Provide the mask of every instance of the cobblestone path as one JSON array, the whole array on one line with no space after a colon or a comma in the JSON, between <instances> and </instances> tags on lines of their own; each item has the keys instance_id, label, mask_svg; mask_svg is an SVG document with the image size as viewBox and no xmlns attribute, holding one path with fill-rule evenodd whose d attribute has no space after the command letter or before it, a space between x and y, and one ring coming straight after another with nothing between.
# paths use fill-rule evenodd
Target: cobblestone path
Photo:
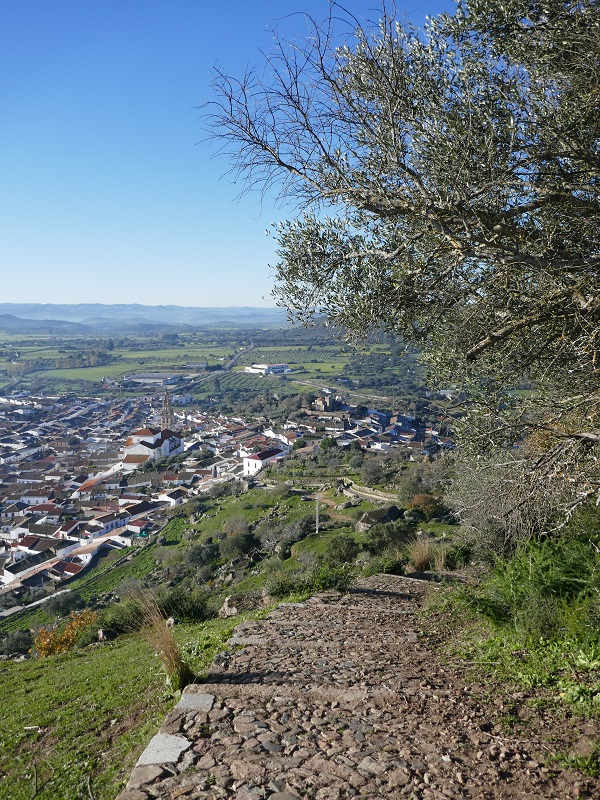
<instances>
[{"instance_id":1,"label":"cobblestone path","mask_svg":"<svg viewBox=\"0 0 600 800\"><path fill-rule=\"evenodd\" d=\"M206 683L189 686L141 757L120 800L227 798L234 800L330 800L396 798L422 800L526 798L555 800L571 797L600 797L600 782L579 780L576 773L542 765L549 751L543 740L517 740L501 736L495 717L506 713L502 701L482 703L483 686L467 686L462 669L442 663L428 621L417 615L428 587L419 582L391 576L375 576L347 595L323 593L302 604L284 604L263 620L240 624L229 644L230 650L216 658ZM519 692L512 697L516 706L524 700ZM581 736L592 732L583 724Z\"/></svg>"}]
</instances>

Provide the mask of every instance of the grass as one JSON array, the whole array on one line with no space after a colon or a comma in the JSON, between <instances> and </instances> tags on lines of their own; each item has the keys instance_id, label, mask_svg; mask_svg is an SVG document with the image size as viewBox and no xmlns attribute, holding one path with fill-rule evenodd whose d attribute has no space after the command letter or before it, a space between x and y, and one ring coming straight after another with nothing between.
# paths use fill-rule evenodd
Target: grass
<instances>
[{"instance_id":1,"label":"grass","mask_svg":"<svg viewBox=\"0 0 600 800\"><path fill-rule=\"evenodd\" d=\"M193 681L194 675L189 665L183 656L170 628L167 627L165 618L161 612L155 596L150 590L133 587L127 592L126 599L133 604L134 618L134 624L139 628L151 647L156 651L162 663L163 668L166 674L169 687L176 691L180 691Z\"/></svg>"},{"instance_id":2,"label":"grass","mask_svg":"<svg viewBox=\"0 0 600 800\"><path fill-rule=\"evenodd\" d=\"M413 542L407 547L410 562L414 569L421 572L429 570L432 566L434 554L432 543L428 540L424 540L420 539Z\"/></svg>"},{"instance_id":3,"label":"grass","mask_svg":"<svg viewBox=\"0 0 600 800\"><path fill-rule=\"evenodd\" d=\"M18 663L8 662L3 665L5 685L11 689L3 697L2 723L3 733L0 745L0 796L17 800L32 799L37 772L38 786L45 785L38 795L48 800L65 800L88 796L88 779L97 800L111 800L133 766L141 749L157 729L169 703L164 690L164 678L147 644L139 637L127 637L108 645L91 647L68 654Z\"/></svg>"},{"instance_id":4,"label":"grass","mask_svg":"<svg viewBox=\"0 0 600 800\"><path fill-rule=\"evenodd\" d=\"M288 569L298 566L298 558L303 555L311 555L316 557L323 556L327 553L329 540L334 536L343 535L353 539L356 541L361 541L361 535L355 533L351 528L338 528L321 532L317 535L313 533L309 535L304 539L292 545L291 550L293 557L284 562L285 567Z\"/></svg>"},{"instance_id":5,"label":"grass","mask_svg":"<svg viewBox=\"0 0 600 800\"><path fill-rule=\"evenodd\" d=\"M48 800L71 800L90 796L90 788L95 800L112 800L122 788L142 750L156 732L174 700L165 687L164 673L158 659L141 634L121 637L109 644L95 645L63 655L21 662L5 662L2 667L6 690L2 705L2 735L0 745L0 796L12 800L32 800L37 775L38 797ZM197 625L179 625L173 633L180 651L195 674L200 675L206 671L216 653L223 649L235 626L245 619L263 617L269 609L226 620L213 620Z\"/></svg>"},{"instance_id":6,"label":"grass","mask_svg":"<svg viewBox=\"0 0 600 800\"><path fill-rule=\"evenodd\" d=\"M488 667L496 676L528 689L543 687L547 692L547 701L565 706L582 714L596 716L600 715L600 621L598 597L600 592L600 552L597 546L598 532L591 526L579 531L568 530L557 540L532 541L520 545L511 558L498 560L494 568L477 587L457 590L449 595L451 604L473 615L473 622L460 652L470 659Z\"/></svg>"}]
</instances>

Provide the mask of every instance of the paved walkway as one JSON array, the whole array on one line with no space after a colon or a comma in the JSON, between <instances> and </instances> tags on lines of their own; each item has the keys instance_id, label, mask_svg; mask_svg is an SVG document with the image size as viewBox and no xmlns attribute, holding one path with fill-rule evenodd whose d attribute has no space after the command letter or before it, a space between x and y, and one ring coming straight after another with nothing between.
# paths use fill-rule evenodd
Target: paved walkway
<instances>
[{"instance_id":1,"label":"paved walkway","mask_svg":"<svg viewBox=\"0 0 600 800\"><path fill-rule=\"evenodd\" d=\"M350 594L323 593L302 604L284 604L263 620L238 625L228 651L217 658L205 684L189 686L141 757L120 800L180 799L285 800L330 800L396 798L431 800L524 798L541 800L599 796L600 782L586 784L574 773L551 771L541 762L548 749L542 741L526 741L502 737L495 718L507 713L502 701L481 703L486 687L466 685L461 669L442 664L436 650L436 634L431 621L417 615L428 587L421 583L391 576L374 576ZM523 703L523 695L515 694L515 704Z\"/></svg>"}]
</instances>

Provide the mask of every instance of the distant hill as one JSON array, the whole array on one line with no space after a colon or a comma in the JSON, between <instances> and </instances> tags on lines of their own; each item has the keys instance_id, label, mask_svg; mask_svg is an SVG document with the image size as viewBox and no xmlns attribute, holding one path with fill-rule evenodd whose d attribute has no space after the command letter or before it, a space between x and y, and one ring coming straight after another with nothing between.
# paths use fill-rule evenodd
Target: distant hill
<instances>
[{"instance_id":1,"label":"distant hill","mask_svg":"<svg viewBox=\"0 0 600 800\"><path fill-rule=\"evenodd\" d=\"M74 334L92 333L92 330L88 327L79 323L62 320L52 319L26 319L20 318L11 314L0 314L0 331L12 333L41 333Z\"/></svg>"},{"instance_id":2,"label":"distant hill","mask_svg":"<svg viewBox=\"0 0 600 800\"><path fill-rule=\"evenodd\" d=\"M63 328L64 332L96 333L107 329L149 330L157 326L207 325L222 324L253 326L281 326L286 324L286 313L278 308L236 307L215 307L149 306L138 304L35 304L0 303L0 320L9 317L20 322L7 322L6 326L15 325L10 330L25 330L21 323L38 321L46 326L53 321L77 323L83 326L81 330ZM0 322L0 329L9 330L3 327Z\"/></svg>"}]
</instances>

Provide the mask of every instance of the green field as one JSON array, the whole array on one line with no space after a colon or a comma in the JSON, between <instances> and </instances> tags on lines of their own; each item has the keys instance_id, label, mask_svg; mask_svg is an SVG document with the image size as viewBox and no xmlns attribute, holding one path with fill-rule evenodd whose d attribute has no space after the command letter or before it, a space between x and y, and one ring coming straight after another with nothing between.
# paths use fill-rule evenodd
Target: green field
<instances>
[{"instance_id":1,"label":"green field","mask_svg":"<svg viewBox=\"0 0 600 800\"><path fill-rule=\"evenodd\" d=\"M166 688L165 677L158 659L141 635L128 635L107 644L90 646L67 654L22 662L6 662L2 669L7 688L2 704L2 736L0 740L0 797L12 800L31 800L34 796L46 800L69 800L92 797L96 800L112 800L123 787L139 755L160 726L166 713L176 700ZM235 625L251 616L263 616L263 611L226 620L213 620L197 625L180 625L175 633L178 642L190 656L190 665L198 676L205 672L216 653L222 650Z\"/></svg>"},{"instance_id":2,"label":"green field","mask_svg":"<svg viewBox=\"0 0 600 800\"><path fill-rule=\"evenodd\" d=\"M118 382L139 372L188 371L187 363L206 363L217 370L189 387L199 403L244 402L251 393L283 397L317 391L322 386L337 387L340 392L349 397L354 393L386 396L413 395L424 383L414 355L399 355L400 348L378 343L355 349L336 340L332 334L322 333L316 344L254 345L245 352L240 352L252 342L252 331L223 330L218 332L200 330L178 334L180 340L175 344L165 336L135 336L122 339L103 337L13 337L6 335L0 337L0 387L32 389L37 392L117 393L121 396L135 396L150 391L146 385L117 389L101 385L102 377ZM244 367L254 363L288 363L292 371L284 376L258 376L244 373ZM288 339L311 342L311 331L298 330L293 334L261 330L255 333L259 341ZM232 371L219 370L235 354L239 356Z\"/></svg>"}]
</instances>

